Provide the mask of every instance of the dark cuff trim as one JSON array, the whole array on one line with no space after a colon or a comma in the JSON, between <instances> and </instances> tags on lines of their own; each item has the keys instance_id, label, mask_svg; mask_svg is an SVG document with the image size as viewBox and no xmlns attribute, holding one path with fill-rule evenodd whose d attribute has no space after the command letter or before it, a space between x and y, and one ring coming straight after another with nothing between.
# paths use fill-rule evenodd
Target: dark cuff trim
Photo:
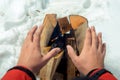
<instances>
[{"instance_id":1,"label":"dark cuff trim","mask_svg":"<svg viewBox=\"0 0 120 80\"><path fill-rule=\"evenodd\" d=\"M90 80L98 80L99 77L104 74L108 72L108 73L112 74L112 73L104 69L101 69L101 70L97 72L93 75L90 77L89 76Z\"/></svg>"},{"instance_id":2,"label":"dark cuff trim","mask_svg":"<svg viewBox=\"0 0 120 80\"><path fill-rule=\"evenodd\" d=\"M90 77L91 74L96 70L98 69L94 69L92 70L85 76Z\"/></svg>"},{"instance_id":3,"label":"dark cuff trim","mask_svg":"<svg viewBox=\"0 0 120 80\"><path fill-rule=\"evenodd\" d=\"M28 75L29 75L30 78L31 76L32 80L36 80L36 79L33 73L29 70L21 66L16 66L12 68L8 70L8 71L16 69L20 70L24 72Z\"/></svg>"}]
</instances>

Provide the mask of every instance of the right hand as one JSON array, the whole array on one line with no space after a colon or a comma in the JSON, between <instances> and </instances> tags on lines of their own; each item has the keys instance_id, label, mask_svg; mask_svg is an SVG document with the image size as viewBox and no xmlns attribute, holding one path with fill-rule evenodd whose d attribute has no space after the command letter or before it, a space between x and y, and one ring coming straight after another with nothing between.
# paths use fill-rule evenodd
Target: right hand
<instances>
[{"instance_id":1,"label":"right hand","mask_svg":"<svg viewBox=\"0 0 120 80\"><path fill-rule=\"evenodd\" d=\"M71 46L69 45L67 45L68 54L73 62L75 66L76 66L79 71L80 72L84 74L85 75L86 75L92 70L98 68L104 68L104 59L106 51L106 47L105 43L102 42L102 33L98 33L98 37L96 34L95 28L93 27L92 26L90 30L90 28L87 29L86 34L86 35L83 48L79 56L77 56L75 52Z\"/></svg>"}]
</instances>

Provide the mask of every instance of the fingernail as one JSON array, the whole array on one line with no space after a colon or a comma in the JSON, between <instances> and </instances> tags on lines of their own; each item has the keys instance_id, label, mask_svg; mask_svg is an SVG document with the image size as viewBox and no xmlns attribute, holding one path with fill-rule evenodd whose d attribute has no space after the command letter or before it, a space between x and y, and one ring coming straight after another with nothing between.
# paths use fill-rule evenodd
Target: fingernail
<instances>
[{"instance_id":1,"label":"fingernail","mask_svg":"<svg viewBox=\"0 0 120 80\"><path fill-rule=\"evenodd\" d=\"M106 47L106 43L103 43L103 47Z\"/></svg>"},{"instance_id":2,"label":"fingernail","mask_svg":"<svg viewBox=\"0 0 120 80\"><path fill-rule=\"evenodd\" d=\"M100 37L102 38L102 33L100 33Z\"/></svg>"},{"instance_id":3,"label":"fingernail","mask_svg":"<svg viewBox=\"0 0 120 80\"><path fill-rule=\"evenodd\" d=\"M87 30L90 31L90 28L88 26Z\"/></svg>"},{"instance_id":4,"label":"fingernail","mask_svg":"<svg viewBox=\"0 0 120 80\"><path fill-rule=\"evenodd\" d=\"M93 31L95 31L95 27L93 26L91 27Z\"/></svg>"},{"instance_id":5,"label":"fingernail","mask_svg":"<svg viewBox=\"0 0 120 80\"><path fill-rule=\"evenodd\" d=\"M32 27L32 29L37 28L37 25L36 25Z\"/></svg>"},{"instance_id":6,"label":"fingernail","mask_svg":"<svg viewBox=\"0 0 120 80\"><path fill-rule=\"evenodd\" d=\"M34 25L37 27L38 27L38 25Z\"/></svg>"},{"instance_id":7,"label":"fingernail","mask_svg":"<svg viewBox=\"0 0 120 80\"><path fill-rule=\"evenodd\" d=\"M98 34L98 37L102 38L100 37L102 37L102 33L100 31Z\"/></svg>"},{"instance_id":8,"label":"fingernail","mask_svg":"<svg viewBox=\"0 0 120 80\"><path fill-rule=\"evenodd\" d=\"M67 48L72 47L69 45L67 45Z\"/></svg>"},{"instance_id":9,"label":"fingernail","mask_svg":"<svg viewBox=\"0 0 120 80\"><path fill-rule=\"evenodd\" d=\"M40 25L39 26L39 27L43 27L43 24L42 24Z\"/></svg>"},{"instance_id":10,"label":"fingernail","mask_svg":"<svg viewBox=\"0 0 120 80\"><path fill-rule=\"evenodd\" d=\"M62 50L60 48L56 48L56 53L58 53Z\"/></svg>"},{"instance_id":11,"label":"fingernail","mask_svg":"<svg viewBox=\"0 0 120 80\"><path fill-rule=\"evenodd\" d=\"M104 43L105 48L106 47L106 43Z\"/></svg>"}]
</instances>

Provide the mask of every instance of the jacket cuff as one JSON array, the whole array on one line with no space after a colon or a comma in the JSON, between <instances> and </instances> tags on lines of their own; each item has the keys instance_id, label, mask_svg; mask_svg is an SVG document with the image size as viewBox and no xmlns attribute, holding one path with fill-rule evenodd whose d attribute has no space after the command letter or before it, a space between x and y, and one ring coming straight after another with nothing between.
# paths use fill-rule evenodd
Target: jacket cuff
<instances>
[{"instance_id":1,"label":"jacket cuff","mask_svg":"<svg viewBox=\"0 0 120 80\"><path fill-rule=\"evenodd\" d=\"M33 73L28 69L22 66L16 66L12 68L7 71L15 70L19 70L25 72L28 76L32 78L32 80L36 80L36 79Z\"/></svg>"},{"instance_id":2,"label":"jacket cuff","mask_svg":"<svg viewBox=\"0 0 120 80\"><path fill-rule=\"evenodd\" d=\"M106 73L108 73L113 74L105 69L97 68L99 69L95 69L91 71L87 74L87 78L88 76L89 78L94 80L95 79L96 80L101 76Z\"/></svg>"}]
</instances>

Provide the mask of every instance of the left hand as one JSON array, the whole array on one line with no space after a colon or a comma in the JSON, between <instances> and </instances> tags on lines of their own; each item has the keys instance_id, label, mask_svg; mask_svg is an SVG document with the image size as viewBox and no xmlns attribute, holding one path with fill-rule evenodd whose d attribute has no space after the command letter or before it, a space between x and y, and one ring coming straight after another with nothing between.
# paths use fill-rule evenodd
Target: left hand
<instances>
[{"instance_id":1,"label":"left hand","mask_svg":"<svg viewBox=\"0 0 120 80\"><path fill-rule=\"evenodd\" d=\"M25 67L32 71L34 73L38 73L39 71L50 59L51 58L56 55L56 54L60 52L60 49L59 48L55 48L53 49L44 56L41 54L40 46L40 42L41 36L40 38L42 31L43 27L41 26L37 28L37 26L34 26L28 33L26 38L22 47L20 56L18 62L17 66L18 65L20 65Z\"/></svg>"}]
</instances>

